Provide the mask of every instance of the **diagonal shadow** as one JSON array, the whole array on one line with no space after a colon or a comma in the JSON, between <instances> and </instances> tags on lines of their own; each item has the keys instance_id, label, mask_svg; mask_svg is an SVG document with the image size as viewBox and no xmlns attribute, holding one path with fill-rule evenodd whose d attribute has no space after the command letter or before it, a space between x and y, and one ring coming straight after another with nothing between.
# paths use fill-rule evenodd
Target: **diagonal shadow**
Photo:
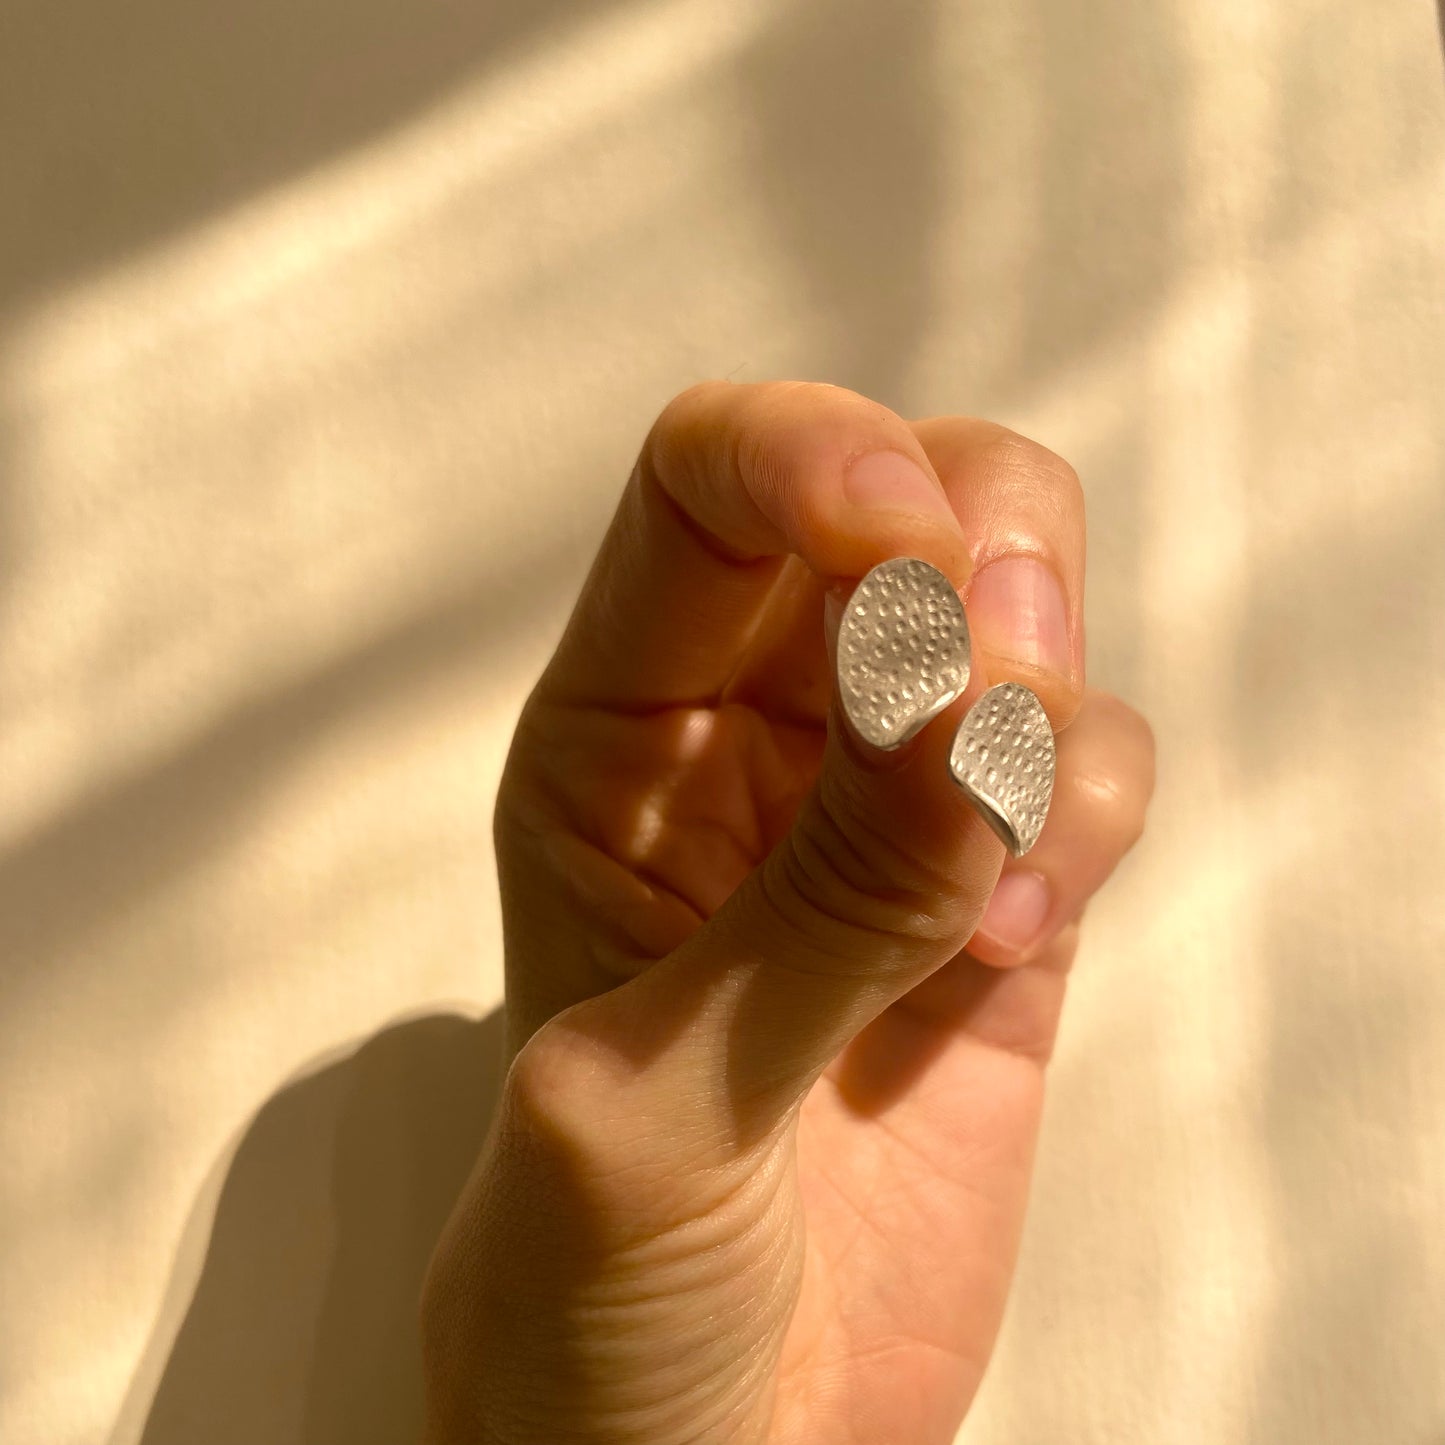
<instances>
[{"instance_id":1,"label":"diagonal shadow","mask_svg":"<svg viewBox=\"0 0 1445 1445\"><path fill-rule=\"evenodd\" d=\"M754 156L753 175L814 317L824 322L826 342L813 348L812 373L906 411L906 391L919 333L925 324L934 286L928 257L940 211L942 130L928 66L938 19L937 0L907 0L887 5L807 3L780 8L760 44L740 62L753 113L746 133Z\"/></svg>"},{"instance_id":2,"label":"diagonal shadow","mask_svg":"<svg viewBox=\"0 0 1445 1445\"><path fill-rule=\"evenodd\" d=\"M532 646L533 630L518 624L536 598L566 588L572 577L559 548L540 557L514 551L506 569L495 568L441 596L421 615L397 619L388 629L306 677L301 683L255 698L162 759L156 766L85 796L74 808L0 857L0 956L8 961L9 1016L15 1018L28 981L42 982L52 970L85 957L84 939L119 909L129 908L232 836L265 795L267 782L324 739L330 727L380 697L402 693L438 672L481 665L496 666Z\"/></svg>"},{"instance_id":3,"label":"diagonal shadow","mask_svg":"<svg viewBox=\"0 0 1445 1445\"><path fill-rule=\"evenodd\" d=\"M415 1438L419 1401L414 1304L425 1260L483 1138L487 1108L458 1108L457 1100L495 1097L496 1079L477 1060L497 1056L495 1014L481 1028L434 1018L389 1031L347 1060L283 1091L261 1110L228 1170L200 1281L172 1349L158 1333L135 1381L162 1376L142 1434L143 1445L305 1441L307 1445ZM937 203L928 88L914 72L926 50L933 6L913 5L893 16L814 4L780 15L771 51L743 64L775 162L758 167L759 182L771 191L784 237L815 279L818 306L840 314L838 379L891 399L902 389L911 339L926 304L923 253ZM1 941L42 968L120 903L153 886L234 824L254 791L258 770L270 770L343 711L415 674L509 645L493 622L505 612L509 574L484 580L424 619L411 620L291 696L263 700L142 779L133 780L0 862L0 919L15 919L4 900L41 896L27 920L0 924L25 936ZM841 237L832 205L852 161L838 128L858 142L900 127L916 140L915 163L900 173L875 139L865 161L871 180L888 186L894 212L907 218L905 247L896 229L871 220ZM810 85L800 91L797 68L825 41L837 67L862 79L884 64L868 107L840 103L832 77L807 65ZM191 185L152 211L171 216L196 207L201 190ZM68 916L58 905L56 878L83 907ZM112 241L141 230L116 224Z\"/></svg>"},{"instance_id":4,"label":"diagonal shadow","mask_svg":"<svg viewBox=\"0 0 1445 1445\"><path fill-rule=\"evenodd\" d=\"M0 37L0 166L7 222L0 229L0 319L23 297L137 249L394 127L464 78L477 78L599 7L581 0L354 0L251 0L242 6L147 0L116 7L101 0L21 0L6 6Z\"/></svg>"},{"instance_id":5,"label":"diagonal shadow","mask_svg":"<svg viewBox=\"0 0 1445 1445\"><path fill-rule=\"evenodd\" d=\"M288 1445L336 1445L416 1439L421 1419L420 1357L415 1319L422 1278L436 1238L479 1152L496 1100L500 1080L501 1016L497 1010L478 1022L451 1014L431 1014L384 1030L348 1057L281 1090L260 1109L228 1168L198 1285L172 1348L168 1339L153 1339L148 1353L169 1349L164 1373L145 1422L141 1445Z\"/></svg>"}]
</instances>

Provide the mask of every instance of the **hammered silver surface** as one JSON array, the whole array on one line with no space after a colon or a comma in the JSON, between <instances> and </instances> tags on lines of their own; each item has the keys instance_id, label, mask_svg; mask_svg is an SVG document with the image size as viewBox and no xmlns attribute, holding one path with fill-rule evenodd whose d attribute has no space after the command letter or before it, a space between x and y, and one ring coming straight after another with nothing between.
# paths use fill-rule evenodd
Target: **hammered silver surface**
<instances>
[{"instance_id":1,"label":"hammered silver surface","mask_svg":"<svg viewBox=\"0 0 1445 1445\"><path fill-rule=\"evenodd\" d=\"M955 779L1014 856L1025 854L1039 838L1049 806L1054 782L1056 754L1054 736L1041 702L1029 688L1009 681L989 689L972 705L955 735L949 766Z\"/></svg>"},{"instance_id":2,"label":"hammered silver surface","mask_svg":"<svg viewBox=\"0 0 1445 1445\"><path fill-rule=\"evenodd\" d=\"M970 672L972 650L962 601L945 575L924 561L906 557L892 559L874 568L860 581L845 609L837 640L837 676L841 703L852 726L863 739L877 747L891 750L909 739L965 690Z\"/></svg>"}]
</instances>

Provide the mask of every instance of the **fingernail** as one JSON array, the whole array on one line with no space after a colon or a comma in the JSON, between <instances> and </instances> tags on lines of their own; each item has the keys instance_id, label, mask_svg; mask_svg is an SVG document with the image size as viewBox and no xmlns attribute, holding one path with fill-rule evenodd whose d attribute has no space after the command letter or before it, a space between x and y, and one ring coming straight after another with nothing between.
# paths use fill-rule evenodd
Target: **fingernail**
<instances>
[{"instance_id":1,"label":"fingernail","mask_svg":"<svg viewBox=\"0 0 1445 1445\"><path fill-rule=\"evenodd\" d=\"M983 650L997 657L1010 659L1029 668L1050 671L1068 679L1073 675L1069 621L1062 587L1052 569L1036 557L1010 556L991 563L974 577L966 603L971 632Z\"/></svg>"},{"instance_id":2,"label":"fingernail","mask_svg":"<svg viewBox=\"0 0 1445 1445\"><path fill-rule=\"evenodd\" d=\"M916 514L946 520L956 525L955 515L939 483L910 458L897 451L881 451L863 455L852 462L842 479L845 499L860 508Z\"/></svg>"},{"instance_id":3,"label":"fingernail","mask_svg":"<svg viewBox=\"0 0 1445 1445\"><path fill-rule=\"evenodd\" d=\"M1037 941L1050 909L1051 897L1048 883L1040 874L1028 871L1011 871L1001 876L977 930L995 944L1014 952L1024 953Z\"/></svg>"}]
</instances>

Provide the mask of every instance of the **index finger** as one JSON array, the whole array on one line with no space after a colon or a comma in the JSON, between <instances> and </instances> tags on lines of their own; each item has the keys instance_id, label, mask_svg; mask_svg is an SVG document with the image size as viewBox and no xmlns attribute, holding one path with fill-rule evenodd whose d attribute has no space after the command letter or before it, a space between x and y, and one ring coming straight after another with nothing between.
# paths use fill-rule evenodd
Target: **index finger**
<instances>
[{"instance_id":1,"label":"index finger","mask_svg":"<svg viewBox=\"0 0 1445 1445\"><path fill-rule=\"evenodd\" d=\"M716 703L743 654L786 556L796 555L825 582L852 580L891 556L912 555L932 563L962 590L969 576L969 551L961 528L925 450L907 423L886 407L844 389L821 384L708 382L683 392L665 408L648 435L609 531L538 693L549 702L633 711Z\"/></svg>"}]
</instances>

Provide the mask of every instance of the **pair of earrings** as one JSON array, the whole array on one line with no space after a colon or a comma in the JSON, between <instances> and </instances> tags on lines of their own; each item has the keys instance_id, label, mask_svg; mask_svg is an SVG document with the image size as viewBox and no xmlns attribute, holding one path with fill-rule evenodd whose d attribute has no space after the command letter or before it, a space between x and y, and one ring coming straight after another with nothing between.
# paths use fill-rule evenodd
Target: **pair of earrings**
<instances>
[{"instance_id":1,"label":"pair of earrings","mask_svg":"<svg viewBox=\"0 0 1445 1445\"><path fill-rule=\"evenodd\" d=\"M849 599L837 639L837 672L840 700L851 725L866 742L888 751L904 744L966 690L971 672L971 641L963 602L944 574L920 559L904 557L883 562L864 577ZM1041 702L1029 688L1009 681L989 689L971 705L954 738L949 761L950 776L1015 857L1027 852L1038 839L1049 807L1055 774L1055 738Z\"/></svg>"}]
</instances>

